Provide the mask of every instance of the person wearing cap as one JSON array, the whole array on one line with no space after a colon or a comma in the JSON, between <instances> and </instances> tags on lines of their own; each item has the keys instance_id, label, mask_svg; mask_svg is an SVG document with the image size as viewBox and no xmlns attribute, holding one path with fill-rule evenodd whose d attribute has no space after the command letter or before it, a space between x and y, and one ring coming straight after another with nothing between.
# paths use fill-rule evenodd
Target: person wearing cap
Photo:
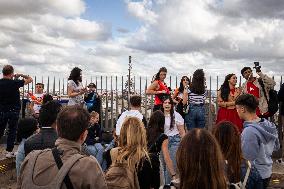
<instances>
[{"instance_id":1,"label":"person wearing cap","mask_svg":"<svg viewBox=\"0 0 284 189\"><path fill-rule=\"evenodd\" d=\"M86 102L87 109L89 112L96 111L96 112L100 112L100 99L98 93L96 91L96 85L94 83L90 83L88 86L88 93L85 94L84 98L85 104Z\"/></svg>"}]
</instances>

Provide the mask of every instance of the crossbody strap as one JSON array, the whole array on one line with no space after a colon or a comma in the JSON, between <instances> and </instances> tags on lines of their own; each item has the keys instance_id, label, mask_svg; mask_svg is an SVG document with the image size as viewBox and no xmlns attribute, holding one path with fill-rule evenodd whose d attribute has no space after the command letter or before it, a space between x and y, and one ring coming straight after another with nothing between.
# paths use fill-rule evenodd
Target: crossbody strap
<instances>
[{"instance_id":1,"label":"crossbody strap","mask_svg":"<svg viewBox=\"0 0 284 189\"><path fill-rule=\"evenodd\" d=\"M52 153L55 160L57 166L59 170L60 170L60 169L63 165L63 163L61 159L59 154L60 154L58 149L56 147L52 149ZM72 189L74 188L71 181L69 176L68 174L68 172L64 178L64 182L67 188L68 189Z\"/></svg>"},{"instance_id":2,"label":"crossbody strap","mask_svg":"<svg viewBox=\"0 0 284 189\"><path fill-rule=\"evenodd\" d=\"M246 184L251 170L251 165L250 161L247 161L247 164L248 166L244 180L242 184L242 189L245 189Z\"/></svg>"},{"instance_id":3,"label":"crossbody strap","mask_svg":"<svg viewBox=\"0 0 284 189\"><path fill-rule=\"evenodd\" d=\"M268 99L265 88L264 83L262 79L258 79L258 81L264 93L265 98L268 104L268 101L269 103Z\"/></svg>"}]
</instances>

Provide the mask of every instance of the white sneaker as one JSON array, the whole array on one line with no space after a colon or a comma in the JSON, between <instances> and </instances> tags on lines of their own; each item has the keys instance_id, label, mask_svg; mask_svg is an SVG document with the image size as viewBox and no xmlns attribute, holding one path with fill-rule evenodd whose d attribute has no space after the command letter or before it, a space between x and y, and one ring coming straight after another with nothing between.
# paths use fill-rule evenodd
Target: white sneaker
<instances>
[{"instance_id":1,"label":"white sneaker","mask_svg":"<svg viewBox=\"0 0 284 189\"><path fill-rule=\"evenodd\" d=\"M16 156L17 155L13 152L10 152L6 151L5 157L8 158L12 158Z\"/></svg>"}]
</instances>

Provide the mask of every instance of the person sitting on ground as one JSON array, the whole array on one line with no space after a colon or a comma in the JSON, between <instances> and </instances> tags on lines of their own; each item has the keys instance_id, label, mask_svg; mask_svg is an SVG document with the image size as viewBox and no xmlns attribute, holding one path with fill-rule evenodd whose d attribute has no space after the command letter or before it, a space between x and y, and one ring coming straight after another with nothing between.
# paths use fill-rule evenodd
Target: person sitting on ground
<instances>
[{"instance_id":1,"label":"person sitting on ground","mask_svg":"<svg viewBox=\"0 0 284 189\"><path fill-rule=\"evenodd\" d=\"M218 143L212 134L208 131L204 129L191 129L183 138L178 149L177 154L177 164L179 175L180 181L180 185L179 189L228 189L227 182L224 167L224 161L220 147Z\"/></svg>"},{"instance_id":2,"label":"person sitting on ground","mask_svg":"<svg viewBox=\"0 0 284 189\"><path fill-rule=\"evenodd\" d=\"M230 183L239 183L247 189L261 189L263 188L261 176L260 175L255 167L256 166L251 165L250 162L243 157L241 147L241 140L239 131L237 127L232 123L228 121L223 121L218 124L213 130L213 134L219 143L224 157L226 161L226 165L227 177Z\"/></svg>"},{"instance_id":3,"label":"person sitting on ground","mask_svg":"<svg viewBox=\"0 0 284 189\"><path fill-rule=\"evenodd\" d=\"M16 167L17 177L19 176L20 168L21 165L24 160L25 156L24 145L27 138L34 134L34 133L38 128L38 123L36 119L32 117L27 117L29 118L23 118L19 120L17 134L17 141L20 142L16 155Z\"/></svg>"},{"instance_id":4,"label":"person sitting on ground","mask_svg":"<svg viewBox=\"0 0 284 189\"><path fill-rule=\"evenodd\" d=\"M89 155L93 155L96 158L103 169L104 171L106 167L104 164L105 164L103 157L104 149L104 148L101 143L102 141L102 130L100 125L99 124L99 115L97 112L93 111L90 114L90 125L88 129L88 134L85 142L87 150L89 153Z\"/></svg>"},{"instance_id":5,"label":"person sitting on ground","mask_svg":"<svg viewBox=\"0 0 284 189\"><path fill-rule=\"evenodd\" d=\"M140 119L135 117L127 117L124 121L121 130L119 138L118 147L111 150L111 154L112 164L119 163L126 163L130 170L134 170L135 168L134 174L138 173L137 174L140 189L150 189L154 187L157 181L152 179L158 177L159 175L152 175L157 172L155 172L152 167L149 155L147 149L147 144L146 131L144 125ZM109 172L108 171L106 175L107 179ZM111 170L110 167L109 171ZM136 177L136 175L133 176ZM108 178L107 180L108 183Z\"/></svg>"},{"instance_id":6,"label":"person sitting on ground","mask_svg":"<svg viewBox=\"0 0 284 189\"><path fill-rule=\"evenodd\" d=\"M39 133L33 135L27 139L24 145L25 155L29 154L31 151L36 150L42 150L48 148L53 148L55 144L55 142L58 137L56 130L56 118L61 109L61 104L58 103L60 102L55 101L51 101L47 103L42 105L39 114L39 125L40 129Z\"/></svg>"},{"instance_id":7,"label":"person sitting on ground","mask_svg":"<svg viewBox=\"0 0 284 189\"><path fill-rule=\"evenodd\" d=\"M275 124L263 118L259 118L256 113L256 110L258 106L258 101L256 97L250 94L242 94L237 98L235 103L237 111L241 119L245 120L244 125L244 129L242 133L241 140L242 151L245 159L249 160L256 167L262 178L264 189L268 187L271 178L273 161L272 160L272 152L279 149L280 146L278 138L278 133Z\"/></svg>"},{"instance_id":8,"label":"person sitting on ground","mask_svg":"<svg viewBox=\"0 0 284 189\"><path fill-rule=\"evenodd\" d=\"M88 90L86 94L85 92L84 100L86 104L87 108L87 110L91 113L93 111L100 112L100 108L101 102L100 97L96 91L96 85L94 83L90 83L88 86Z\"/></svg>"},{"instance_id":9,"label":"person sitting on ground","mask_svg":"<svg viewBox=\"0 0 284 189\"><path fill-rule=\"evenodd\" d=\"M56 141L55 148L31 152L24 161L21 168L20 175L17 185L17 188L32 188L36 186L53 188L54 181L59 181L55 179L61 178L63 182L54 184L59 185L61 189L70 188L75 188L88 189L92 188L101 189L106 189L108 188L105 181L104 175L96 159L92 156L81 155L81 146L85 140L88 132L87 129L89 125L90 117L89 113L81 107L77 106L68 106L59 113L56 121L57 125L56 129L59 137ZM65 171L65 174L57 175L61 171ZM62 177L65 177L64 182Z\"/></svg>"},{"instance_id":10,"label":"person sitting on ground","mask_svg":"<svg viewBox=\"0 0 284 189\"><path fill-rule=\"evenodd\" d=\"M118 136L120 135L120 131L123 123L126 117L136 117L141 120L144 124L145 127L147 124L145 117L140 113L141 107L141 97L137 95L134 95L130 97L130 110L128 111L123 112L119 118L118 119L116 125L116 135Z\"/></svg>"}]
</instances>

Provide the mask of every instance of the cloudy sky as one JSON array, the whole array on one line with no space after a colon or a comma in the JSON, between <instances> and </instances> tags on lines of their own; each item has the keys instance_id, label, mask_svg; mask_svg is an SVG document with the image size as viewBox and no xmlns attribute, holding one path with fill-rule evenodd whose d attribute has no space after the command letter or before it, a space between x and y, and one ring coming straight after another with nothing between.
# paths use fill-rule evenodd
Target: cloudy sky
<instances>
[{"instance_id":1,"label":"cloudy sky","mask_svg":"<svg viewBox=\"0 0 284 189\"><path fill-rule=\"evenodd\" d=\"M222 77L229 73L236 73L239 77L242 66L253 66L253 61L259 61L263 68L263 72L279 77L284 74L284 1L280 0L137 0L22 0L0 0L0 65L11 64L15 66L16 72L23 72L31 75L44 76L68 77L70 71L75 65L83 69L83 76L88 77L98 75L126 75L128 66L128 56L132 55L133 69L133 74L140 76L146 76L151 77L162 66L167 67L169 75L191 75L195 69L201 68L205 69L206 74L214 77L218 75Z\"/></svg>"}]
</instances>

